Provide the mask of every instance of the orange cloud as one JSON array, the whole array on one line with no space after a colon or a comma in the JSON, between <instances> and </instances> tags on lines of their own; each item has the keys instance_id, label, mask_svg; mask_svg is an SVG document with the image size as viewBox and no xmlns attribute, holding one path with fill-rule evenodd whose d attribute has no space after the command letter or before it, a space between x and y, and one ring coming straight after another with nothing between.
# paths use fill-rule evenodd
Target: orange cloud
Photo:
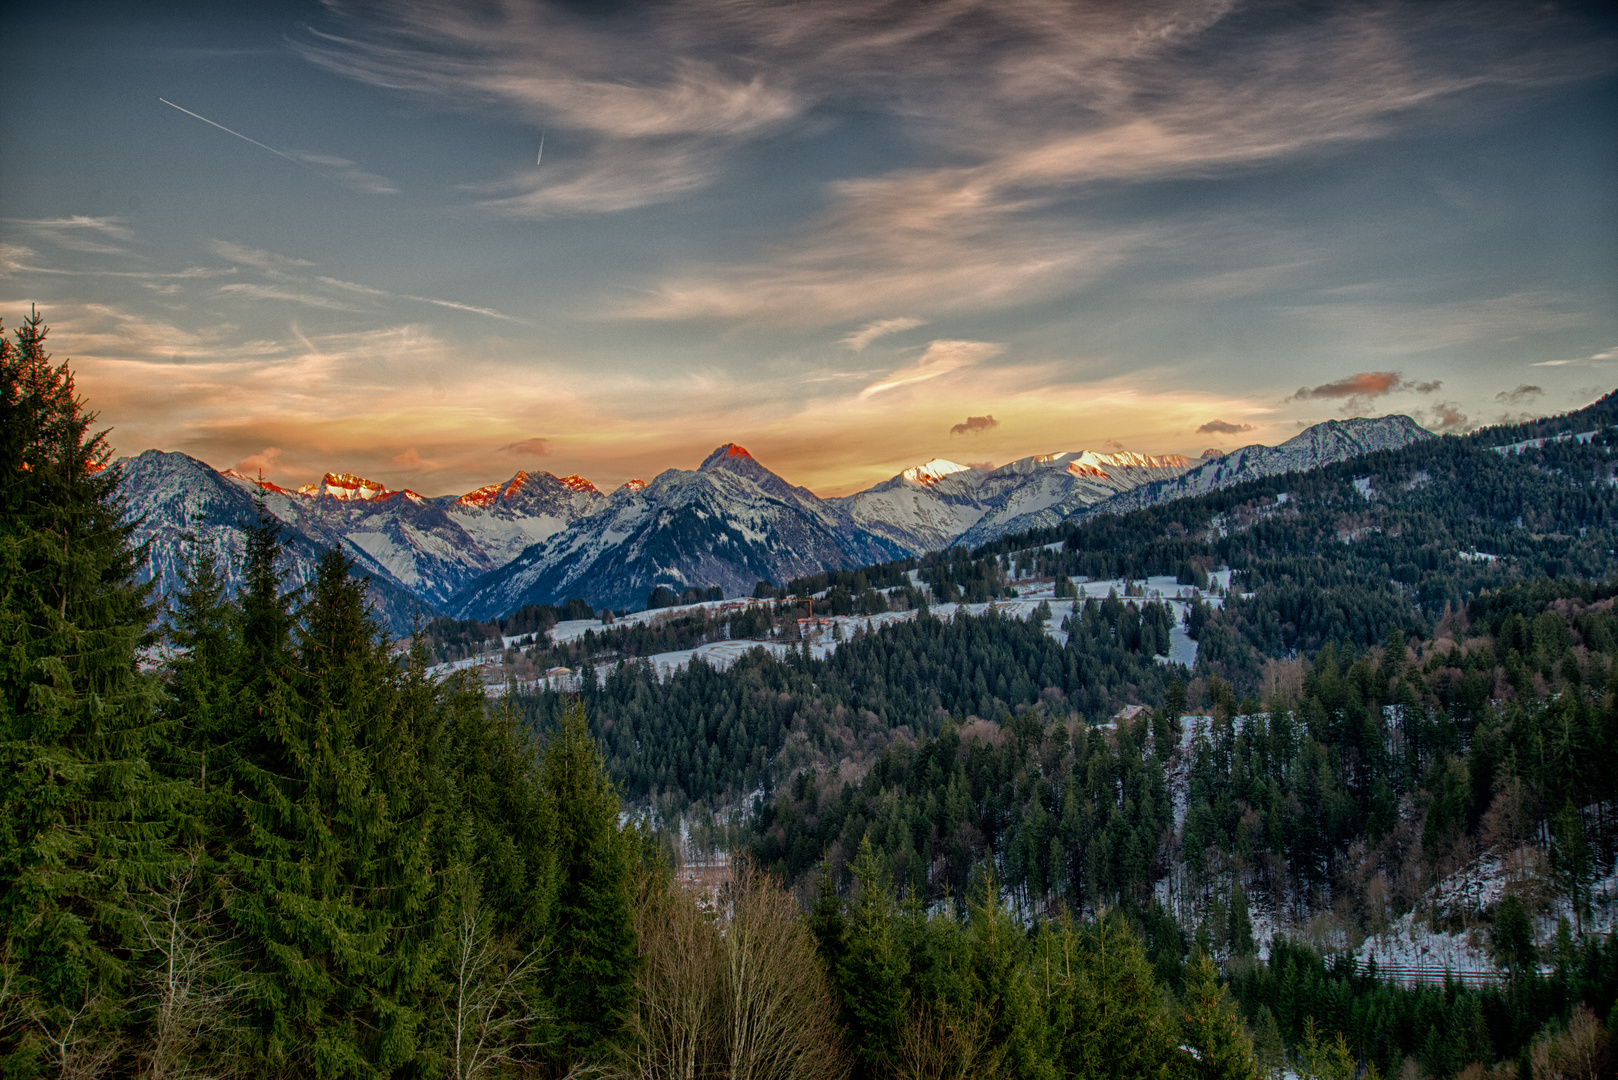
<instances>
[{"instance_id":1,"label":"orange cloud","mask_svg":"<svg viewBox=\"0 0 1618 1080\"><path fill-rule=\"evenodd\" d=\"M1382 396L1393 392L1404 391L1419 393L1432 393L1442 388L1442 381L1414 382L1406 379L1399 372L1361 372L1333 382L1310 388L1301 388L1287 400L1294 401L1323 398L1365 398Z\"/></svg>"}]
</instances>

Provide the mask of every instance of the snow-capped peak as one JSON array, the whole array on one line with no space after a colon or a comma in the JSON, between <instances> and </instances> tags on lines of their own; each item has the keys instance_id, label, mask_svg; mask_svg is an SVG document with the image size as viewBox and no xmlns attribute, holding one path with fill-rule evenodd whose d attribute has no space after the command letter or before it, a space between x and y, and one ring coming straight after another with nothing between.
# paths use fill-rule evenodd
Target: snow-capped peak
<instances>
[{"instance_id":1,"label":"snow-capped peak","mask_svg":"<svg viewBox=\"0 0 1618 1080\"><path fill-rule=\"evenodd\" d=\"M246 486L258 488L266 491L286 495L296 494L294 492L271 481L248 475L234 468L223 470L222 475Z\"/></svg>"},{"instance_id":2,"label":"snow-capped peak","mask_svg":"<svg viewBox=\"0 0 1618 1080\"><path fill-rule=\"evenodd\" d=\"M1154 456L1128 451L1119 451L1111 453L1098 453L1091 451L1084 451L1071 456L1065 470L1077 476L1107 477L1110 469L1147 468L1166 468L1187 469L1193 462L1181 454Z\"/></svg>"},{"instance_id":3,"label":"snow-capped peak","mask_svg":"<svg viewBox=\"0 0 1618 1080\"><path fill-rule=\"evenodd\" d=\"M906 481L929 487L950 475L970 471L970 467L940 458L935 458L921 465L904 470L900 475Z\"/></svg>"},{"instance_id":4,"label":"snow-capped peak","mask_svg":"<svg viewBox=\"0 0 1618 1080\"><path fill-rule=\"evenodd\" d=\"M456 501L456 505L478 508L487 508L499 499L504 484L496 483L481 487L460 497Z\"/></svg>"},{"instance_id":5,"label":"snow-capped peak","mask_svg":"<svg viewBox=\"0 0 1618 1080\"><path fill-rule=\"evenodd\" d=\"M346 501L369 501L395 493L386 488L383 484L367 480L353 474L343 473L327 473L320 483L304 485L298 489L298 493L313 496L324 496Z\"/></svg>"},{"instance_id":6,"label":"snow-capped peak","mask_svg":"<svg viewBox=\"0 0 1618 1080\"><path fill-rule=\"evenodd\" d=\"M738 459L753 460L752 456L746 449L735 443L727 443L714 450L700 465L699 469L706 470L730 460Z\"/></svg>"},{"instance_id":7,"label":"snow-capped peak","mask_svg":"<svg viewBox=\"0 0 1618 1080\"><path fill-rule=\"evenodd\" d=\"M566 487L575 491L599 493L595 485L588 480L576 474L559 478L559 482Z\"/></svg>"},{"instance_id":8,"label":"snow-capped peak","mask_svg":"<svg viewBox=\"0 0 1618 1080\"><path fill-rule=\"evenodd\" d=\"M631 478L622 484L620 489L630 492L637 492L643 490L647 487L646 481L636 478Z\"/></svg>"}]
</instances>

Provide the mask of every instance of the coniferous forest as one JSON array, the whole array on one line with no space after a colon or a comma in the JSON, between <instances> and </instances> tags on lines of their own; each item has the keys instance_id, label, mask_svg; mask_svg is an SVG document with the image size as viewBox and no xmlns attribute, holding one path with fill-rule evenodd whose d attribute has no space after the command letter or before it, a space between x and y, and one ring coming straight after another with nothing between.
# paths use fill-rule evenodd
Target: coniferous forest
<instances>
[{"instance_id":1,"label":"coniferous forest","mask_svg":"<svg viewBox=\"0 0 1618 1080\"><path fill-rule=\"evenodd\" d=\"M775 590L780 609L590 639L578 692L486 690L431 666L486 637L483 627L437 621L406 643L388 640L340 552L301 591L285 589L274 520L249 522L245 588L229 594L218 566L194 556L183 592L159 605L140 584L108 447L35 314L3 343L0 411L0 1075L42 1076L929 1078L1610 1076L1618 996L1618 939L1586 924L1618 844L1618 618L1610 558L1611 471L1605 436L1502 455L1493 446L1556 431L1459 438L1116 517ZM1237 571L1235 594L1191 614L1202 654L1194 671L1162 663L1175 616L1142 596L1059 604L1031 620L929 614L858 634L825 659L758 652L721 672L699 662L661 679L639 658L652 648L797 625L792 596L825 589L851 612L926 607L911 569L936 601L1007 594L1020 564L1059 576ZM1500 977L1420 986L1385 979L1342 947L1410 915L1483 942ZM1471 907L1433 888L1493 852L1506 868L1503 898ZM729 859L682 866L681 827L699 823ZM498 632L544 634L557 612L520 611ZM1325 930L1260 941L1259 920ZM1377 504L1367 489L1409 493Z\"/></svg>"}]
</instances>

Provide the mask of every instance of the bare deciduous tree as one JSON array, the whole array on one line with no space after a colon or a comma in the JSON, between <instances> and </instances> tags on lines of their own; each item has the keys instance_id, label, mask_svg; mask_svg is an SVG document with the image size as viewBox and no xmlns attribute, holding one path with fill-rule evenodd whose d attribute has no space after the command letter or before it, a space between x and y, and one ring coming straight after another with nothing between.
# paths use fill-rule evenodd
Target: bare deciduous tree
<instances>
[{"instance_id":1,"label":"bare deciduous tree","mask_svg":"<svg viewBox=\"0 0 1618 1080\"><path fill-rule=\"evenodd\" d=\"M162 891L151 890L136 898L132 911L139 940L138 949L156 960L147 967L137 1002L149 1012L145 1041L135 1050L143 1075L155 1080L201 1077L221 1078L242 1074L247 1063L234 1051L238 1041L228 1036L240 1023L239 1004L247 987L244 979L234 978L225 953L232 936L220 927L201 892L198 869L200 855L193 851L184 866L170 874Z\"/></svg>"},{"instance_id":2,"label":"bare deciduous tree","mask_svg":"<svg viewBox=\"0 0 1618 1080\"><path fill-rule=\"evenodd\" d=\"M630 1041L615 1069L615 1076L638 1080L841 1080L850 1068L833 1023L834 1001L822 967L793 899L764 873L743 862L732 864L712 903L657 881L648 881L636 910L643 962Z\"/></svg>"},{"instance_id":3,"label":"bare deciduous tree","mask_svg":"<svg viewBox=\"0 0 1618 1080\"><path fill-rule=\"evenodd\" d=\"M31 1018L39 1030L48 1048L48 1055L62 1080L94 1080L104 1074L121 1053L123 1046L121 1037L109 1033L111 1026L101 1021L102 1014L109 1011L110 1003L100 994L88 995L78 1009L70 1011L65 1007L31 1010Z\"/></svg>"},{"instance_id":4,"label":"bare deciduous tree","mask_svg":"<svg viewBox=\"0 0 1618 1080\"><path fill-rule=\"evenodd\" d=\"M451 990L443 1005L451 1042L451 1075L457 1080L469 1080L494 1074L536 1044L526 1039L527 1033L547 1017L537 1004L531 981L543 957L539 947L519 956L494 930L491 914L482 906L475 876L464 871L459 875L460 915L451 954Z\"/></svg>"}]
</instances>

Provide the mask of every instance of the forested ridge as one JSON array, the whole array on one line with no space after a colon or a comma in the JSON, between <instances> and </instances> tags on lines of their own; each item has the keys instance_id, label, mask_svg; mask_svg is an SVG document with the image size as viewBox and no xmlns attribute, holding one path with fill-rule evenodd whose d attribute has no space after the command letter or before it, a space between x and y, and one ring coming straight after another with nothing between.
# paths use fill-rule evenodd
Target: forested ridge
<instances>
[{"instance_id":1,"label":"forested ridge","mask_svg":"<svg viewBox=\"0 0 1618 1080\"><path fill-rule=\"evenodd\" d=\"M0 550L0 1075L43 1076L1165 1077L1416 1075L1603 1075L1618 978L1618 943L1586 924L1612 862L1617 590L1589 550L1600 501L1549 503L1538 545L1465 566L1460 593L1437 588L1442 570L1391 591L1405 607L1361 633L1320 618L1289 641L1245 628L1248 599L1192 608L1204 657L1195 671L1164 664L1175 610L1138 594L1043 606L1033 619L932 615L938 598L1006 595L1038 568L1076 577L1111 535L1120 557L1199 585L1221 564L1258 579L1265 553L1218 546L1254 529L1213 496L1197 535L1118 534L1101 518L1047 550L1048 539L760 587L756 609L605 629L567 656L543 636L568 609L519 611L492 629L533 640L534 658L613 663L571 696L514 689L492 698L466 675L433 676L433 660L489 640L487 625L440 623L402 644L385 638L340 553L299 593L283 589L275 522L248 523L247 586L229 596L206 558L193 558L184 591L159 612L139 585L104 441L34 315L4 344ZM1416 910L1430 925L1473 930L1506 974L1498 985L1400 988L1330 949ZM801 647L656 679L641 657L672 642L793 634L807 593L847 614L914 607L913 619L858 628L823 660ZM1343 499L1369 504L1359 470L1329 483L1294 477L1286 503L1318 528L1297 558L1321 558ZM1441 903L1430 886L1491 850L1512 866L1506 898L1483 909ZM1260 960L1254 920L1279 915L1330 919L1331 933L1275 937ZM680 867L679 826L706 823L699 841L729 849L725 868ZM1591 477L1606 446L1566 441L1551 477ZM1389 498L1379 528L1407 510Z\"/></svg>"}]
</instances>

